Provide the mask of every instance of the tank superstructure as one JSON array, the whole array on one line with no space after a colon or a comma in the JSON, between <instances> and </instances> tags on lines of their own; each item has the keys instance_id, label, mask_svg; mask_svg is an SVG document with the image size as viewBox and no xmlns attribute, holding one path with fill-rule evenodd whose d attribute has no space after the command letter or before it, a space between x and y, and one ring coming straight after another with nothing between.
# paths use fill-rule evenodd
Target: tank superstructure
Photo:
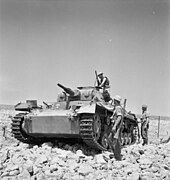
<instances>
[{"instance_id":1,"label":"tank superstructure","mask_svg":"<svg viewBox=\"0 0 170 180\"><path fill-rule=\"evenodd\" d=\"M114 105L110 104L103 95L102 90L98 87L94 87L90 86L86 87L79 87L73 90L58 83L59 87L64 91L58 94L57 101L49 104L44 102L45 106L38 106L36 100L28 101L25 103L20 103L16 105L15 109L20 112L13 118L12 127L12 132L15 138L23 142L30 143L36 143L40 141L45 138L54 138L58 139L63 138L70 138L81 139L89 146L98 150L105 150L109 149L108 135L109 135L111 128L111 121L110 117L113 115ZM129 113L128 114L124 108L124 123L122 133L122 145L134 143L136 139L135 130L137 126L137 122L135 116Z\"/></svg>"}]
</instances>

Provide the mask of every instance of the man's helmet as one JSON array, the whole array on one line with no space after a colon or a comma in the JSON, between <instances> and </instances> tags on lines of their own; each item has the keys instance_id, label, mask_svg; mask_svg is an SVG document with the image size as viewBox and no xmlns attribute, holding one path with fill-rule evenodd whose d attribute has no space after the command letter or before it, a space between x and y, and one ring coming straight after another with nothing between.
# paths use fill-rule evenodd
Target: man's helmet
<instances>
[{"instance_id":1,"label":"man's helmet","mask_svg":"<svg viewBox=\"0 0 170 180\"><path fill-rule=\"evenodd\" d=\"M119 95L117 95L114 97L114 101L115 100L119 102L121 102L121 98L122 99Z\"/></svg>"},{"instance_id":2,"label":"man's helmet","mask_svg":"<svg viewBox=\"0 0 170 180\"><path fill-rule=\"evenodd\" d=\"M99 72L98 75L99 76L103 74L103 72Z\"/></svg>"},{"instance_id":3,"label":"man's helmet","mask_svg":"<svg viewBox=\"0 0 170 180\"><path fill-rule=\"evenodd\" d=\"M143 104L142 107L142 109L147 109L147 105L145 104Z\"/></svg>"}]
</instances>

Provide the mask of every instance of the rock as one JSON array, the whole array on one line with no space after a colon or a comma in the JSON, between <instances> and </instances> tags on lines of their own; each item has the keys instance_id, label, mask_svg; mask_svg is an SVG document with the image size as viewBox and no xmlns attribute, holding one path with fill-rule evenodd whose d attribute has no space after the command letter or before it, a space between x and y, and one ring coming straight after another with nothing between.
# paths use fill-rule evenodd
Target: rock
<instances>
[{"instance_id":1,"label":"rock","mask_svg":"<svg viewBox=\"0 0 170 180\"><path fill-rule=\"evenodd\" d=\"M0 170L4 169L3 168L3 166L0 162Z\"/></svg>"},{"instance_id":2,"label":"rock","mask_svg":"<svg viewBox=\"0 0 170 180\"><path fill-rule=\"evenodd\" d=\"M57 156L65 160L67 156L71 151L69 151L58 149L57 154Z\"/></svg>"},{"instance_id":3,"label":"rock","mask_svg":"<svg viewBox=\"0 0 170 180\"><path fill-rule=\"evenodd\" d=\"M36 175L36 180L46 180L47 179L43 173L42 172Z\"/></svg>"},{"instance_id":4,"label":"rock","mask_svg":"<svg viewBox=\"0 0 170 180\"><path fill-rule=\"evenodd\" d=\"M141 158L141 160L140 158L138 162L140 163L140 167L143 169L146 169L151 167L152 163L152 161L147 158Z\"/></svg>"},{"instance_id":5,"label":"rock","mask_svg":"<svg viewBox=\"0 0 170 180\"><path fill-rule=\"evenodd\" d=\"M51 168L49 168L51 173L58 170L58 164L53 164L49 167Z\"/></svg>"},{"instance_id":6,"label":"rock","mask_svg":"<svg viewBox=\"0 0 170 180\"><path fill-rule=\"evenodd\" d=\"M53 164L57 164L60 159L58 156L56 156L52 157L52 159L50 161L51 166Z\"/></svg>"},{"instance_id":7,"label":"rock","mask_svg":"<svg viewBox=\"0 0 170 180\"><path fill-rule=\"evenodd\" d=\"M44 174L48 176L51 176L52 175L50 170L48 169L44 171Z\"/></svg>"},{"instance_id":8,"label":"rock","mask_svg":"<svg viewBox=\"0 0 170 180\"><path fill-rule=\"evenodd\" d=\"M9 172L6 171L1 174L1 178L2 178L9 175Z\"/></svg>"},{"instance_id":9,"label":"rock","mask_svg":"<svg viewBox=\"0 0 170 180\"><path fill-rule=\"evenodd\" d=\"M76 154L79 158L84 158L87 157L83 154L82 150L78 150L77 149Z\"/></svg>"},{"instance_id":10,"label":"rock","mask_svg":"<svg viewBox=\"0 0 170 180\"><path fill-rule=\"evenodd\" d=\"M33 173L34 175L38 174L41 170L42 169L36 166L33 166Z\"/></svg>"},{"instance_id":11,"label":"rock","mask_svg":"<svg viewBox=\"0 0 170 180\"><path fill-rule=\"evenodd\" d=\"M77 154L70 152L69 152L66 157L66 160L76 160L74 161L78 162L80 157L78 156L77 155Z\"/></svg>"},{"instance_id":12,"label":"rock","mask_svg":"<svg viewBox=\"0 0 170 180\"><path fill-rule=\"evenodd\" d=\"M138 150L140 155L144 154L144 150L138 149L140 150Z\"/></svg>"},{"instance_id":13,"label":"rock","mask_svg":"<svg viewBox=\"0 0 170 180\"><path fill-rule=\"evenodd\" d=\"M35 163L36 164L41 164L46 163L48 159L47 159L46 155L40 155L37 159Z\"/></svg>"},{"instance_id":14,"label":"rock","mask_svg":"<svg viewBox=\"0 0 170 180\"><path fill-rule=\"evenodd\" d=\"M34 145L33 148L35 151L38 149L38 145Z\"/></svg>"},{"instance_id":15,"label":"rock","mask_svg":"<svg viewBox=\"0 0 170 180\"><path fill-rule=\"evenodd\" d=\"M9 163L6 169L6 171L8 171L11 172L9 171L19 170L19 166L12 163L10 165Z\"/></svg>"},{"instance_id":16,"label":"rock","mask_svg":"<svg viewBox=\"0 0 170 180\"><path fill-rule=\"evenodd\" d=\"M170 180L170 172L169 175L168 173L164 179L165 180Z\"/></svg>"},{"instance_id":17,"label":"rock","mask_svg":"<svg viewBox=\"0 0 170 180\"><path fill-rule=\"evenodd\" d=\"M72 159L73 160L68 160L67 163L67 167L68 167L70 171L74 172L79 166L79 165L76 161Z\"/></svg>"},{"instance_id":18,"label":"rock","mask_svg":"<svg viewBox=\"0 0 170 180\"><path fill-rule=\"evenodd\" d=\"M19 174L20 173L19 170L14 170L9 172L9 176L15 176Z\"/></svg>"},{"instance_id":19,"label":"rock","mask_svg":"<svg viewBox=\"0 0 170 180\"><path fill-rule=\"evenodd\" d=\"M31 177L29 172L27 171L29 170L23 169L22 174L21 172L18 176L18 180L30 180L30 176Z\"/></svg>"},{"instance_id":20,"label":"rock","mask_svg":"<svg viewBox=\"0 0 170 180\"><path fill-rule=\"evenodd\" d=\"M31 160L27 160L24 164L25 170L26 168L28 172L32 174L33 172L33 162Z\"/></svg>"},{"instance_id":21,"label":"rock","mask_svg":"<svg viewBox=\"0 0 170 180\"><path fill-rule=\"evenodd\" d=\"M140 177L139 173L133 173L135 174L131 174L131 175L127 177L127 180L139 180L140 178Z\"/></svg>"},{"instance_id":22,"label":"rock","mask_svg":"<svg viewBox=\"0 0 170 180\"><path fill-rule=\"evenodd\" d=\"M106 151L102 153L103 155L104 160L107 162L110 160L110 155L113 154L107 151Z\"/></svg>"},{"instance_id":23,"label":"rock","mask_svg":"<svg viewBox=\"0 0 170 180\"><path fill-rule=\"evenodd\" d=\"M51 142L46 142L41 145L43 147L52 147L53 145L53 143Z\"/></svg>"},{"instance_id":24,"label":"rock","mask_svg":"<svg viewBox=\"0 0 170 180\"><path fill-rule=\"evenodd\" d=\"M106 162L104 158L103 159L103 154L99 154L95 156L95 159L96 163L101 164L106 164Z\"/></svg>"},{"instance_id":25,"label":"rock","mask_svg":"<svg viewBox=\"0 0 170 180\"><path fill-rule=\"evenodd\" d=\"M133 170L133 169L129 167L125 167L127 168L124 168L124 171L126 175L128 175L132 174Z\"/></svg>"},{"instance_id":26,"label":"rock","mask_svg":"<svg viewBox=\"0 0 170 180\"><path fill-rule=\"evenodd\" d=\"M84 176L88 175L88 174L93 172L94 171L92 167L90 165L86 164L81 164L78 170L78 172L79 174Z\"/></svg>"}]
</instances>

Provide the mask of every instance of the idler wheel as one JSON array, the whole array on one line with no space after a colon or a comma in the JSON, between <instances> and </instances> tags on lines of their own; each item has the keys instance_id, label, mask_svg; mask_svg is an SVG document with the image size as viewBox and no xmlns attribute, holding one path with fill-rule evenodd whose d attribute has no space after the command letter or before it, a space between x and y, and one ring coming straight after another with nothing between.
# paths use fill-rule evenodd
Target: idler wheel
<instances>
[{"instance_id":1,"label":"idler wheel","mask_svg":"<svg viewBox=\"0 0 170 180\"><path fill-rule=\"evenodd\" d=\"M99 140L101 132L101 120L99 115L94 115L93 124L93 136L97 142Z\"/></svg>"}]
</instances>

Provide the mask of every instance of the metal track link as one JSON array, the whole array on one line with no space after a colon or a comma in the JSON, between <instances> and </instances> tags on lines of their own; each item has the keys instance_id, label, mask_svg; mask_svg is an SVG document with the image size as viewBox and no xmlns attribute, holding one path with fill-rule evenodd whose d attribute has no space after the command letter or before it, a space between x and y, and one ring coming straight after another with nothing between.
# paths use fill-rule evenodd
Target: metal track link
<instances>
[{"instance_id":1,"label":"metal track link","mask_svg":"<svg viewBox=\"0 0 170 180\"><path fill-rule=\"evenodd\" d=\"M93 115L83 115L80 121L80 131L81 137L86 144L90 147L94 148L94 149L102 151L106 151L107 149L103 147L103 146L99 144L94 137L93 126L93 117L94 119Z\"/></svg>"},{"instance_id":2,"label":"metal track link","mask_svg":"<svg viewBox=\"0 0 170 180\"><path fill-rule=\"evenodd\" d=\"M30 144L31 143L38 143L39 139L37 139L28 135L25 133L23 131L21 125L22 127L22 123L24 116L28 113L20 113L18 114L14 117L13 117L11 125L12 133L16 139L22 142Z\"/></svg>"}]
</instances>

